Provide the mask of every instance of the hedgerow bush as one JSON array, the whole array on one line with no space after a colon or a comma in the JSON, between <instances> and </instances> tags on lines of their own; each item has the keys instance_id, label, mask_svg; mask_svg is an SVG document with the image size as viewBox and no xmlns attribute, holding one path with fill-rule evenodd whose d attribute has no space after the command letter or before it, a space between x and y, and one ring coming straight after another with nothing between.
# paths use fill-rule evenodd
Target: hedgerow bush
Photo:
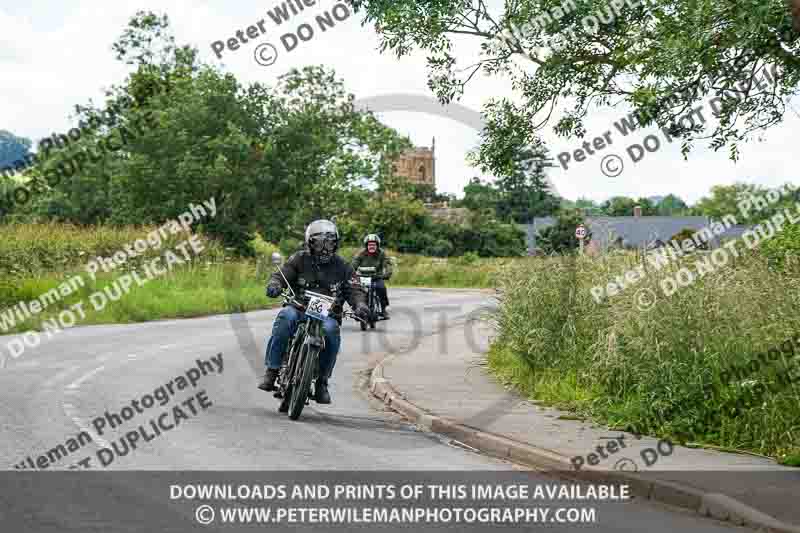
<instances>
[{"instance_id":1,"label":"hedgerow bush","mask_svg":"<svg viewBox=\"0 0 800 533\"><path fill-rule=\"evenodd\" d=\"M340 219L337 223L341 235L345 242L358 245L366 234L377 233L385 244L400 252L440 256L459 256L470 251L482 257L512 257L524 255L526 248L525 233L514 224L505 224L476 212L463 226L434 219L425 209L421 202L404 198L379 199L371 200L367 208Z\"/></svg>"},{"instance_id":2,"label":"hedgerow bush","mask_svg":"<svg viewBox=\"0 0 800 533\"><path fill-rule=\"evenodd\" d=\"M761 243L759 247L761 252L767 259L770 265L779 269L796 273L800 272L800 224L789 224L785 226L771 238Z\"/></svg>"}]
</instances>

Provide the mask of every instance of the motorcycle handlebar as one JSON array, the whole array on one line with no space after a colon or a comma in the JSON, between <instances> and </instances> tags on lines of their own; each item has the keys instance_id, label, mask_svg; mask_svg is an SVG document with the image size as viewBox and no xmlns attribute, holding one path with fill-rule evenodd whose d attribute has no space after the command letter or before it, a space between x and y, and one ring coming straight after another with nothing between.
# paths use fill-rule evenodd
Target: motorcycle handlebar
<instances>
[{"instance_id":1,"label":"motorcycle handlebar","mask_svg":"<svg viewBox=\"0 0 800 533\"><path fill-rule=\"evenodd\" d=\"M285 303L293 306L304 312L306 309L306 305L295 298L293 296L288 290L284 290L282 293ZM343 311L342 315L343 319L349 317L354 319L359 322L365 322L354 313L355 312L349 311ZM310 291L306 291L306 294L310 293L314 295L320 296L324 298L331 298L324 295L321 295L317 293L313 293Z\"/></svg>"}]
</instances>

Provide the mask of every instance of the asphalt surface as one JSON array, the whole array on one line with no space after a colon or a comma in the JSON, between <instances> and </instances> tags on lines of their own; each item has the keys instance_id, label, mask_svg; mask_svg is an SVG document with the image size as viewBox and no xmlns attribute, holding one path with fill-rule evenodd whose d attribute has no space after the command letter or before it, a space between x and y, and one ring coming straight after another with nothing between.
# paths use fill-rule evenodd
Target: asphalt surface
<instances>
[{"instance_id":1,"label":"asphalt surface","mask_svg":"<svg viewBox=\"0 0 800 533\"><path fill-rule=\"evenodd\" d=\"M417 471L519 471L523 468L484 456L457 444L417 430L369 396L366 385L370 369L386 355L415 349L423 337L443 327L457 327L471 334L467 320L490 302L490 295L474 291L446 291L391 289L393 320L379 323L375 331L362 332L355 321L346 321L342 328L343 342L331 386L332 406L308 405L297 422L277 412L278 400L255 387L261 370L267 337L277 310L185 320L172 320L120 326L89 326L70 329L8 361L0 371L0 459L7 470L40 456L87 429L93 439L49 465L46 470L63 469L88 459L91 471L142 470L179 471L329 471L328 478L335 478L333 471L396 471L398 476ZM727 525L639 501L604 509L596 531L718 531L732 529ZM97 482L111 494L122 490L141 513L170 522L186 512L140 488L132 498L131 478L119 477ZM148 408L112 431L107 423L102 435L95 432L93 421L107 412L117 413L170 382L174 389L166 403ZM42 518L42 508L26 509L29 530L77 531L108 530L109 524L63 512L53 526L52 517ZM96 454L101 447L124 447L119 438L142 425L152 438L131 450L123 449L104 467ZM28 493L20 490L18 499L6 489L0 490L0 510L19 509L24 493L34 498L35 486ZM198 367L197 359L206 360L207 376L196 370L196 386L182 389L177 378ZM155 420L165 412L164 424L180 424L155 436ZM531 482L552 482L554 478L545 473L529 472ZM186 417L177 421L172 407L179 405ZM59 491L59 498L67 507L71 492ZM17 335L0 337L1 349ZM194 395L193 408L181 402ZM221 355L222 370L211 359ZM14 476L3 474L4 485ZM86 502L88 515L93 504Z\"/></svg>"}]
</instances>

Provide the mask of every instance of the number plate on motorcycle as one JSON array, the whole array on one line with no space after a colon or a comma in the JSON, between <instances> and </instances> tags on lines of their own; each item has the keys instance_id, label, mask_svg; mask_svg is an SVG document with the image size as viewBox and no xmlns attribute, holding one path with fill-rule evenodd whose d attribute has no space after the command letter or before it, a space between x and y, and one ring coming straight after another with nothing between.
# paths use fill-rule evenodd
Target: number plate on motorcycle
<instances>
[{"instance_id":1,"label":"number plate on motorcycle","mask_svg":"<svg viewBox=\"0 0 800 533\"><path fill-rule=\"evenodd\" d=\"M328 318L330 309L332 305L331 301L316 297L311 297L306 310L306 314L321 320Z\"/></svg>"},{"instance_id":2,"label":"number plate on motorcycle","mask_svg":"<svg viewBox=\"0 0 800 533\"><path fill-rule=\"evenodd\" d=\"M361 280L361 284L365 286L369 286L371 283L371 278L369 277L361 277L360 280Z\"/></svg>"}]
</instances>

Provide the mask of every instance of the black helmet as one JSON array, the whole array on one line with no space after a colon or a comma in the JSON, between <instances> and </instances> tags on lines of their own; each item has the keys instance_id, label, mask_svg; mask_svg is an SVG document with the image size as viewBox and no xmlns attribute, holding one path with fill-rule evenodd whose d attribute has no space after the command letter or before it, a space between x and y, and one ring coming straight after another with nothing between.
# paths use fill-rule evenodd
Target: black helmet
<instances>
[{"instance_id":1,"label":"black helmet","mask_svg":"<svg viewBox=\"0 0 800 533\"><path fill-rule=\"evenodd\" d=\"M365 249L369 243L374 241L377 245L379 249L381 245L381 240L377 234L369 234L364 238L363 242Z\"/></svg>"},{"instance_id":2,"label":"black helmet","mask_svg":"<svg viewBox=\"0 0 800 533\"><path fill-rule=\"evenodd\" d=\"M309 251L315 257L322 263L328 263L339 248L339 235L337 227L332 221L322 219L314 221L306 227L305 237L305 241Z\"/></svg>"}]
</instances>

